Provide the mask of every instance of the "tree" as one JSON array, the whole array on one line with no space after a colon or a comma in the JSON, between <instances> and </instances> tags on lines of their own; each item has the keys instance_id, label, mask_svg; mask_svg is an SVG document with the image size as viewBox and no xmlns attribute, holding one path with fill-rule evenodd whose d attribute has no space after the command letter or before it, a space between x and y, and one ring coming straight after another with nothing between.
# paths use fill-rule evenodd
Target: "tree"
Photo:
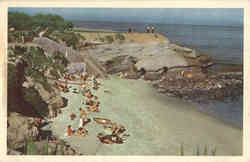
<instances>
[{"instance_id":1,"label":"tree","mask_svg":"<svg viewBox=\"0 0 250 162\"><path fill-rule=\"evenodd\" d=\"M8 28L13 27L17 30L28 30L32 29L33 20L32 17L24 13L20 12L9 12L8 15Z\"/></svg>"}]
</instances>

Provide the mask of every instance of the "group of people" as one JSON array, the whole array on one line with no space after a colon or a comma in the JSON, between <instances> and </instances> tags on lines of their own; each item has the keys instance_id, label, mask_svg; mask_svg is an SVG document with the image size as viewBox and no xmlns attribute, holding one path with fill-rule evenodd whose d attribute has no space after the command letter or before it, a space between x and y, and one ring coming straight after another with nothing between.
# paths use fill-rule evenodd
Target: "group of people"
<instances>
[{"instance_id":1,"label":"group of people","mask_svg":"<svg viewBox=\"0 0 250 162\"><path fill-rule=\"evenodd\" d=\"M77 130L72 130L72 129L71 125L68 125L67 130L67 136L73 136L71 135L78 136L88 136L88 132L84 127L89 121L90 123L90 119L87 119L87 115L86 111L81 108L79 108L80 116L79 115L80 119L79 126ZM73 112L70 116L70 119L73 120L77 117L76 116Z\"/></svg>"},{"instance_id":2,"label":"group of people","mask_svg":"<svg viewBox=\"0 0 250 162\"><path fill-rule=\"evenodd\" d=\"M91 91L91 89L96 90L99 88L100 83L96 80L96 76L94 75L92 75L87 72L85 72L82 74L78 72L79 73L75 73L79 76L79 80L81 81L80 86L80 88L79 92L76 91L76 87L73 91L73 93L80 93L80 90L84 98L83 99L83 105L85 105L88 111L95 112L99 112L99 104L98 97L93 95ZM73 130L71 125L68 125L67 130L67 136L73 136L71 135L78 136L88 136L88 132L84 127L89 121L90 123L90 119L87 119L87 114L85 110L81 108L79 108L79 114L80 112L79 118L80 122L79 123L79 127L77 130ZM73 80L76 80L76 77L70 75L63 79L67 79L72 80L72 78L74 78ZM70 119L73 120L77 117L75 113L73 113L70 115Z\"/></svg>"},{"instance_id":3,"label":"group of people","mask_svg":"<svg viewBox=\"0 0 250 162\"><path fill-rule=\"evenodd\" d=\"M99 107L100 103L97 96L93 95L92 91L90 90L98 90L101 84L97 81L96 76L91 74L87 72L85 72L82 74L77 73L81 82L80 87L79 94L81 91L81 93L83 97L83 102L82 104L88 109L86 110L82 109L84 108L79 108L79 127L75 129L72 128L72 125L68 125L66 135L69 136L88 136L88 132L86 128L85 129L86 124L90 122L91 121L87 116L87 112L85 111L94 112L100 112ZM119 127L115 124L117 123L109 122L107 123L103 123L102 122L104 131L103 133L99 133L97 134L97 138L103 143L109 144L113 144L115 143L119 144L123 143L124 139L120 136L125 130L124 126L120 125ZM75 120L78 116L74 113L70 113L70 120ZM67 75L65 79L71 80L78 77ZM64 81L65 85L68 82ZM76 89L74 89L74 94L76 91ZM110 132L107 134L108 130ZM63 86L66 87L67 85Z\"/></svg>"},{"instance_id":4,"label":"group of people","mask_svg":"<svg viewBox=\"0 0 250 162\"><path fill-rule=\"evenodd\" d=\"M129 27L128 29L128 33L131 33L136 32L136 29L134 28Z\"/></svg>"},{"instance_id":5,"label":"group of people","mask_svg":"<svg viewBox=\"0 0 250 162\"><path fill-rule=\"evenodd\" d=\"M124 126L122 125L121 125L118 127L116 123L110 122L111 127L107 127L106 125L103 126L104 130L105 132L105 130L109 130L111 132L107 134L102 133L98 133L97 138L98 136L98 138L102 143L109 144L120 144L124 143L125 138L123 137L128 136L130 135L126 134L123 134L126 130Z\"/></svg>"},{"instance_id":6,"label":"group of people","mask_svg":"<svg viewBox=\"0 0 250 162\"><path fill-rule=\"evenodd\" d=\"M144 32L147 33L155 33L156 29L155 26L147 26L149 25L145 26L145 28ZM128 33L135 33L136 31L136 29L134 28L129 27L128 29Z\"/></svg>"},{"instance_id":7,"label":"group of people","mask_svg":"<svg viewBox=\"0 0 250 162\"><path fill-rule=\"evenodd\" d=\"M155 27L153 26L149 27L151 26L146 26L145 29L145 33L155 33Z\"/></svg>"}]
</instances>

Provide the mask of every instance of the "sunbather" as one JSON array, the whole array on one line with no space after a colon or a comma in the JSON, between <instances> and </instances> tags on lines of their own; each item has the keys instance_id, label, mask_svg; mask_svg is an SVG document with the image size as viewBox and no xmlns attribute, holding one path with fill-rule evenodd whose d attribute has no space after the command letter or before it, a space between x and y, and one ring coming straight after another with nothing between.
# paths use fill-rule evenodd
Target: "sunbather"
<instances>
[{"instance_id":1,"label":"sunbather","mask_svg":"<svg viewBox=\"0 0 250 162\"><path fill-rule=\"evenodd\" d=\"M98 98L99 97L95 96L94 97L93 105L98 106L99 106L99 105L100 101L99 103Z\"/></svg>"},{"instance_id":2,"label":"sunbather","mask_svg":"<svg viewBox=\"0 0 250 162\"><path fill-rule=\"evenodd\" d=\"M87 96L88 99L91 99L93 95L92 95L90 91L88 91L86 96Z\"/></svg>"},{"instance_id":3,"label":"sunbather","mask_svg":"<svg viewBox=\"0 0 250 162\"><path fill-rule=\"evenodd\" d=\"M114 135L107 135L105 136L101 133L100 132L97 136L102 143L110 144L114 144L114 143L118 144L122 144L123 142L122 138L118 137Z\"/></svg>"},{"instance_id":4,"label":"sunbather","mask_svg":"<svg viewBox=\"0 0 250 162\"><path fill-rule=\"evenodd\" d=\"M76 116L73 112L70 116L71 120L73 120L77 117Z\"/></svg>"},{"instance_id":5,"label":"sunbather","mask_svg":"<svg viewBox=\"0 0 250 162\"><path fill-rule=\"evenodd\" d=\"M86 129L81 127L79 128L78 129L78 130L74 132L74 135L77 136L84 136L82 135L87 136L88 136L88 133Z\"/></svg>"},{"instance_id":6,"label":"sunbather","mask_svg":"<svg viewBox=\"0 0 250 162\"><path fill-rule=\"evenodd\" d=\"M86 105L91 105L89 106L93 105L93 100L92 102L91 98L87 98L85 104Z\"/></svg>"},{"instance_id":7,"label":"sunbather","mask_svg":"<svg viewBox=\"0 0 250 162\"><path fill-rule=\"evenodd\" d=\"M99 112L98 106L90 105L88 108L89 111L94 112Z\"/></svg>"},{"instance_id":8,"label":"sunbather","mask_svg":"<svg viewBox=\"0 0 250 162\"><path fill-rule=\"evenodd\" d=\"M80 118L84 118L85 120L87 113L86 115L86 111L81 108L79 108L80 114Z\"/></svg>"},{"instance_id":9,"label":"sunbather","mask_svg":"<svg viewBox=\"0 0 250 162\"><path fill-rule=\"evenodd\" d=\"M123 78L124 78L124 73L122 72L120 72L120 76L118 77Z\"/></svg>"},{"instance_id":10,"label":"sunbather","mask_svg":"<svg viewBox=\"0 0 250 162\"><path fill-rule=\"evenodd\" d=\"M71 125L68 125L67 131L67 135L70 136L71 136L72 132Z\"/></svg>"}]
</instances>

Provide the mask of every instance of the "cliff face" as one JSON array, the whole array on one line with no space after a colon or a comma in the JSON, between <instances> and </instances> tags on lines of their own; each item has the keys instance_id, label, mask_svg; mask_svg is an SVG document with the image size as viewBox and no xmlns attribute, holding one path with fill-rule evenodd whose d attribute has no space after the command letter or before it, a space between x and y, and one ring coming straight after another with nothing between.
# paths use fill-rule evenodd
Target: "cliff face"
<instances>
[{"instance_id":1,"label":"cliff face","mask_svg":"<svg viewBox=\"0 0 250 162\"><path fill-rule=\"evenodd\" d=\"M53 56L53 53L56 51L60 51L58 52L64 53L67 59L71 64L75 63L76 64L82 63L86 64L86 67L87 71L99 76L103 78L107 78L107 74L105 70L99 62L85 51L84 52L80 52L73 49L57 43L47 38L36 38L35 40L34 38L34 43L43 48L48 56Z\"/></svg>"},{"instance_id":2,"label":"cliff face","mask_svg":"<svg viewBox=\"0 0 250 162\"><path fill-rule=\"evenodd\" d=\"M17 63L10 62L8 65L8 112L16 112L21 114L25 116L31 116L33 117L38 116L43 117L48 115L48 107L52 105L52 108L56 110L56 109L64 106L64 100L59 96L59 92L53 88L45 79L44 82L38 81L34 78L26 75L25 71L27 67L24 62L20 59Z\"/></svg>"},{"instance_id":3,"label":"cliff face","mask_svg":"<svg viewBox=\"0 0 250 162\"><path fill-rule=\"evenodd\" d=\"M39 68L35 69L39 66L35 66L33 60L35 58L28 57L29 59L25 58L24 55L28 55L26 49L9 49L8 51L10 55L8 59L8 108L7 106L8 114L8 123L7 138L8 148L13 150L10 152L14 153L14 150L22 149L25 143L25 140L28 135L29 128L32 120L35 117L48 117L49 111L54 111L66 105L65 99L62 98L57 90L52 87L51 83L47 80L45 75L48 74L47 72L41 73Z\"/></svg>"}]
</instances>

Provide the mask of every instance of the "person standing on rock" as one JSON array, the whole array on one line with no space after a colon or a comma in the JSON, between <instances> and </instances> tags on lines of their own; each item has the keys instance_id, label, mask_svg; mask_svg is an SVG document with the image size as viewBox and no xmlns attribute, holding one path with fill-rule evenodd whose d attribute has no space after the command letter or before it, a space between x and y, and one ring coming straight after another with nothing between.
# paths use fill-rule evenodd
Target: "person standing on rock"
<instances>
[{"instance_id":1,"label":"person standing on rock","mask_svg":"<svg viewBox=\"0 0 250 162\"><path fill-rule=\"evenodd\" d=\"M131 33L132 32L132 28L130 26L128 29L128 33Z\"/></svg>"},{"instance_id":2,"label":"person standing on rock","mask_svg":"<svg viewBox=\"0 0 250 162\"><path fill-rule=\"evenodd\" d=\"M151 27L147 26L145 28L145 33L150 33L150 28Z\"/></svg>"},{"instance_id":3,"label":"person standing on rock","mask_svg":"<svg viewBox=\"0 0 250 162\"><path fill-rule=\"evenodd\" d=\"M154 33L155 31L155 27L153 25L151 28L151 33Z\"/></svg>"},{"instance_id":4,"label":"person standing on rock","mask_svg":"<svg viewBox=\"0 0 250 162\"><path fill-rule=\"evenodd\" d=\"M32 125L32 138L35 140L37 140L39 135L39 131L37 127L36 127L34 123Z\"/></svg>"}]
</instances>

